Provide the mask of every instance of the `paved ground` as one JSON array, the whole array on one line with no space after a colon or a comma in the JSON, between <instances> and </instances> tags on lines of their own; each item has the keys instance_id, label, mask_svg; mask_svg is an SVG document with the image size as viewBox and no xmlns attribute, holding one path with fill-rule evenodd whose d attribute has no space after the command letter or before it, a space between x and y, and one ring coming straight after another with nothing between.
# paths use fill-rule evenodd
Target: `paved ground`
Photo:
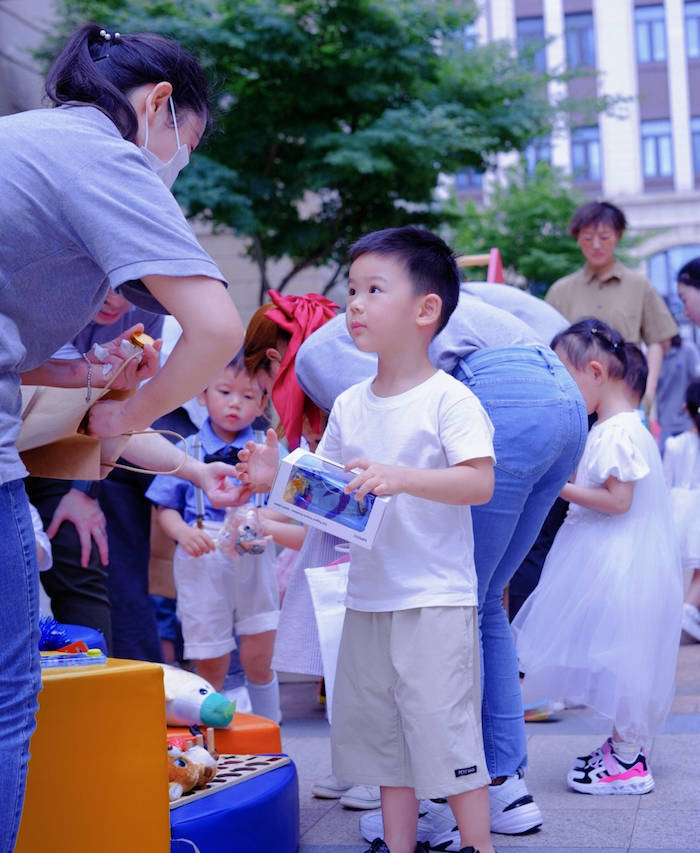
<instances>
[{"instance_id":1,"label":"paved ground","mask_svg":"<svg viewBox=\"0 0 700 853\"><path fill-rule=\"evenodd\" d=\"M657 788L649 795L596 797L576 794L566 789L565 777L572 758L600 744L609 732L585 710L564 711L556 722L531 723L527 726L530 767L527 777L529 788L543 812L544 822L541 831L528 836L493 836L498 853L524 850L557 853L587 851L649 853L676 851L700 853L700 644L681 645L676 683L676 700L664 731L654 741L649 758ZM314 799L309 791L314 781L330 772L329 729L322 709L317 703L315 682L283 683L282 688L283 723L282 732L284 748L297 764L300 782L301 838L299 853L363 853L367 848L358 831L359 812L345 809L335 801Z\"/></svg>"}]
</instances>

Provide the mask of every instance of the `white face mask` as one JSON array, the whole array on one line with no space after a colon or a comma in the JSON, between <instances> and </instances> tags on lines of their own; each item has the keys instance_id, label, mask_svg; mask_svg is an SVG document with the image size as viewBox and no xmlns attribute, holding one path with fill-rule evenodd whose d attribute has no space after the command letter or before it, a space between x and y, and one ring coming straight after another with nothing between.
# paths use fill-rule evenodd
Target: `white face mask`
<instances>
[{"instance_id":1,"label":"white face mask","mask_svg":"<svg viewBox=\"0 0 700 853\"><path fill-rule=\"evenodd\" d=\"M185 144L180 144L179 135L173 101L169 97L169 103L173 118L177 147L176 151L169 161L164 162L154 153L148 149L149 127L148 119L146 120L145 143L140 148L154 172L161 178L166 187L171 188L179 173L189 163L189 147Z\"/></svg>"}]
</instances>

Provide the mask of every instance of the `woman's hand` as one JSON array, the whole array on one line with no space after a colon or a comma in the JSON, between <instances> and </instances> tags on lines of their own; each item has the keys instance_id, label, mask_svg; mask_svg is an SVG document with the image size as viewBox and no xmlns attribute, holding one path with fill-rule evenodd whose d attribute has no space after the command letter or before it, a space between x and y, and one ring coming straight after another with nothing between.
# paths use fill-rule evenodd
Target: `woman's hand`
<instances>
[{"instance_id":1,"label":"woman's hand","mask_svg":"<svg viewBox=\"0 0 700 853\"><path fill-rule=\"evenodd\" d=\"M233 483L231 478L237 478L236 468L223 462L213 462L211 463L201 463L202 469L198 482L212 505L217 508L223 508L229 506L236 506L247 503L252 494L248 488Z\"/></svg>"},{"instance_id":2,"label":"woman's hand","mask_svg":"<svg viewBox=\"0 0 700 853\"><path fill-rule=\"evenodd\" d=\"M54 537L64 522L72 523L75 527L80 541L81 551L81 566L85 568L88 564L91 548L91 539L97 545L102 565L107 565L109 556L106 524L106 520L97 500L93 499L78 489L72 488L62 497L57 506L46 532L50 540Z\"/></svg>"},{"instance_id":3,"label":"woman's hand","mask_svg":"<svg viewBox=\"0 0 700 853\"><path fill-rule=\"evenodd\" d=\"M88 413L88 419L87 434L103 437L109 437L127 434L133 431L139 431L147 428L148 424L134 423L133 419L129 417L127 406L128 401L106 400L98 400L90 409Z\"/></svg>"},{"instance_id":4,"label":"woman's hand","mask_svg":"<svg viewBox=\"0 0 700 853\"><path fill-rule=\"evenodd\" d=\"M239 452L239 462L235 467L237 477L250 492L269 492L279 468L279 445L276 433L273 429L268 429L264 445L258 445L251 441Z\"/></svg>"},{"instance_id":5,"label":"woman's hand","mask_svg":"<svg viewBox=\"0 0 700 853\"><path fill-rule=\"evenodd\" d=\"M155 341L153 345L147 344L143 347L142 355L140 359L128 357L120 347L123 340L129 341L132 335L142 333L144 328L143 323L137 323L110 341L99 345L108 353L104 359L99 360L92 348L86 355L90 362L96 366L92 375L92 384L96 387L103 387L109 383L111 378L126 364L111 385L114 390L129 390L137 387L144 380L152 377L157 371L159 367L159 353L162 346L162 340ZM105 373L105 365L110 365L111 369Z\"/></svg>"}]
</instances>

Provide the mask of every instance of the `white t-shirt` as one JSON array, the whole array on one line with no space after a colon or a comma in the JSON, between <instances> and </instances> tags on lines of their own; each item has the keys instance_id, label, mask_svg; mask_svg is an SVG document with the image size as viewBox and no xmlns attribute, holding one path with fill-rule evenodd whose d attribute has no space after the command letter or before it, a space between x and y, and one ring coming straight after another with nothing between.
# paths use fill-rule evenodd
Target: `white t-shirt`
<instances>
[{"instance_id":1,"label":"white t-shirt","mask_svg":"<svg viewBox=\"0 0 700 853\"><path fill-rule=\"evenodd\" d=\"M475 458L494 457L492 440L493 426L476 396L459 382L442 371L437 371L432 377L404 393L389 397L378 397L371 390L372 378L345 390L335 401L326 430L317 451L319 455L344 464L357 456L391 465L431 469L445 468ZM477 604L471 516L470 508L421 499L407 494L393 496L386 509L372 550L351 546L351 562L346 603L349 608L368 612L390 611L430 606L468 606Z\"/></svg>"}]
</instances>

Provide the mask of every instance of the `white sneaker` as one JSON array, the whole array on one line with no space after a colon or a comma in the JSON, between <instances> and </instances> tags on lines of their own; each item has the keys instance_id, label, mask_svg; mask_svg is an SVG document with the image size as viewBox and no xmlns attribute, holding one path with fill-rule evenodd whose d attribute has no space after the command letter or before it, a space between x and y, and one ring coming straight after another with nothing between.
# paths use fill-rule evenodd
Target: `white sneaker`
<instances>
[{"instance_id":1,"label":"white sneaker","mask_svg":"<svg viewBox=\"0 0 700 853\"><path fill-rule=\"evenodd\" d=\"M537 830L542 824L541 812L528 792L523 777L523 771L518 771L515 775L507 778L500 786L489 786L491 832L514 835L526 834ZM419 808L417 841L428 841L431 848L446 853L458 853L461 849L459 832L451 809L447 801L421 800ZM360 830L366 841L383 836L383 826L380 811L361 816L360 823Z\"/></svg>"},{"instance_id":2,"label":"white sneaker","mask_svg":"<svg viewBox=\"0 0 700 853\"><path fill-rule=\"evenodd\" d=\"M542 825L542 814L529 793L524 780L524 774L522 770L518 770L515 775L509 777L500 785L489 785L491 832L513 835L527 834L536 830Z\"/></svg>"},{"instance_id":3,"label":"white sneaker","mask_svg":"<svg viewBox=\"0 0 700 853\"><path fill-rule=\"evenodd\" d=\"M381 806L379 788L374 786L360 785L353 786L349 783L338 779L332 774L312 785L311 794L317 798L332 799L339 799L342 806L357 809L377 809Z\"/></svg>"},{"instance_id":4,"label":"white sneaker","mask_svg":"<svg viewBox=\"0 0 700 853\"><path fill-rule=\"evenodd\" d=\"M682 616L682 629L689 635L697 641L700 641L700 610L686 601L683 605Z\"/></svg>"},{"instance_id":5,"label":"white sneaker","mask_svg":"<svg viewBox=\"0 0 700 853\"><path fill-rule=\"evenodd\" d=\"M436 848L445 851L460 851L459 836L452 811L446 801L420 800L417 833L417 842L430 842L434 839L447 838L448 845ZM381 810L362 815L360 819L360 832L365 840L370 841L384 835ZM452 833L456 833L456 846L452 846Z\"/></svg>"},{"instance_id":6,"label":"white sneaker","mask_svg":"<svg viewBox=\"0 0 700 853\"><path fill-rule=\"evenodd\" d=\"M340 797L340 804L347 808L366 810L375 810L381 806L380 792L378 786L361 785L355 785Z\"/></svg>"},{"instance_id":7,"label":"white sneaker","mask_svg":"<svg viewBox=\"0 0 700 853\"><path fill-rule=\"evenodd\" d=\"M312 787L311 792L314 797L326 799L340 799L341 796L351 789L352 784L338 780L333 774L331 774L315 783Z\"/></svg>"}]
</instances>

